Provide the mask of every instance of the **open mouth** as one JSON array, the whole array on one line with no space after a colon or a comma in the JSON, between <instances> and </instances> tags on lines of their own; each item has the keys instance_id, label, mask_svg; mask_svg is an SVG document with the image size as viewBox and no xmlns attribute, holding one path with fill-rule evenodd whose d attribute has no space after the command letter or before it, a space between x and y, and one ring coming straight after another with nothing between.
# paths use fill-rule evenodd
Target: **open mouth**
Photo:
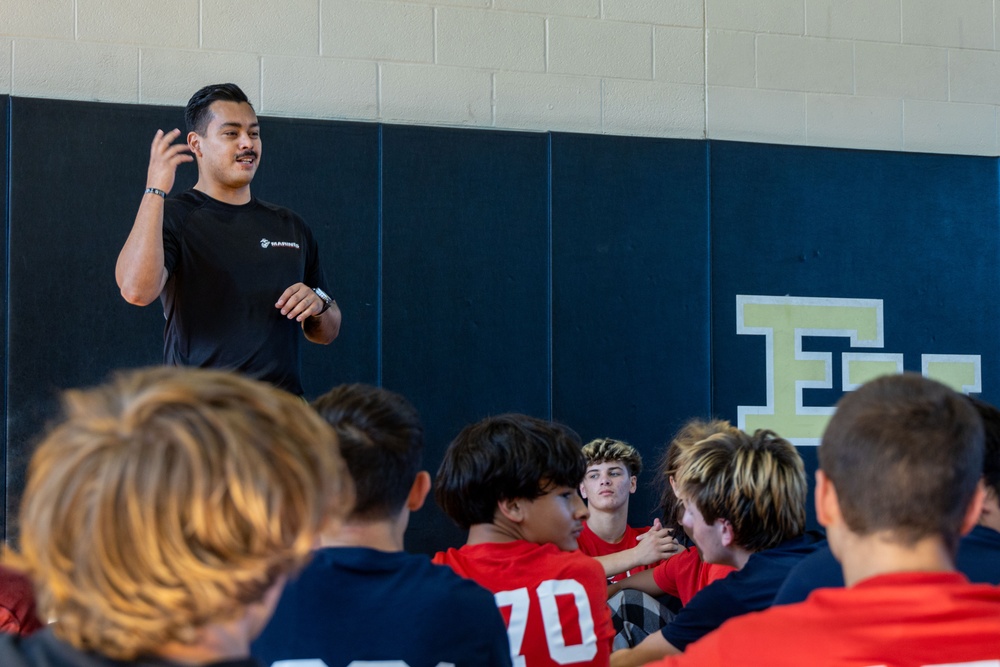
<instances>
[{"instance_id":1,"label":"open mouth","mask_svg":"<svg viewBox=\"0 0 1000 667\"><path fill-rule=\"evenodd\" d=\"M256 160L256 155L252 154L245 154L237 156L236 161L242 164L253 164Z\"/></svg>"}]
</instances>

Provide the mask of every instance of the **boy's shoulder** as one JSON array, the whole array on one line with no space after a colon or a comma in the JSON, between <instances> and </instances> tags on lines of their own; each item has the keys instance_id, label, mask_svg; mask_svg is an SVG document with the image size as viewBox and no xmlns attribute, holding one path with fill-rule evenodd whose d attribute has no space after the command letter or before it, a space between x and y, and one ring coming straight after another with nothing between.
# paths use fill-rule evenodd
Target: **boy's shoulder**
<instances>
[{"instance_id":1,"label":"boy's shoulder","mask_svg":"<svg viewBox=\"0 0 1000 667\"><path fill-rule=\"evenodd\" d=\"M585 584L592 583L605 588L606 584L603 568L596 560L577 551L564 551L554 544L539 544L521 540L508 542L468 545L438 553L432 562L451 566L458 574L478 580L484 573L499 573L516 571L540 580L555 578L575 579Z\"/></svg>"}]
</instances>

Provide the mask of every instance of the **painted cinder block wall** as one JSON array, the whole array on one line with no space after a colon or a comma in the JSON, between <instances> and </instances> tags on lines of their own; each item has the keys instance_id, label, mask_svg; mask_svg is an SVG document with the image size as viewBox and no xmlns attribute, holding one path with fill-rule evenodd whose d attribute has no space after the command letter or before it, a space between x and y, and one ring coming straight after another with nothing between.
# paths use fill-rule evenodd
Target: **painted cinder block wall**
<instances>
[{"instance_id":1,"label":"painted cinder block wall","mask_svg":"<svg viewBox=\"0 0 1000 667\"><path fill-rule=\"evenodd\" d=\"M1000 102L1000 55L997 51L998 0L290 0L265 2L256 0L3 0L0 4L0 95L182 106L192 91L207 81L232 80L244 87L262 114L397 123L730 140L820 146L997 156L997 107Z\"/></svg>"}]
</instances>

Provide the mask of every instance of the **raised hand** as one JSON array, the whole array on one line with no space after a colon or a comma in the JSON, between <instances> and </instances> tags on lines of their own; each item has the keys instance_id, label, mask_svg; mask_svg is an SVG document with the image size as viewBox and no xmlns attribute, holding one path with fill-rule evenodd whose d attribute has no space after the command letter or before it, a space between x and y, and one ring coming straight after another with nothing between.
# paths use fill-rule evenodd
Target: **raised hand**
<instances>
[{"instance_id":1,"label":"raised hand","mask_svg":"<svg viewBox=\"0 0 1000 667\"><path fill-rule=\"evenodd\" d=\"M155 135L151 147L146 186L159 189L166 193L170 192L174 184L176 169L179 164L194 160L186 143L174 143L180 134L180 129L175 129L167 133L159 129Z\"/></svg>"}]
</instances>

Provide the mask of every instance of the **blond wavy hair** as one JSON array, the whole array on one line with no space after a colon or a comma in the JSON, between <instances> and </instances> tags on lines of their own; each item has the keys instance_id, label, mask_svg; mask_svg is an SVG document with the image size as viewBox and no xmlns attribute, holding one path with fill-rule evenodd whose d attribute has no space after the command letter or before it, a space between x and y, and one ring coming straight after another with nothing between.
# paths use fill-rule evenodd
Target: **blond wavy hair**
<instances>
[{"instance_id":1,"label":"blond wavy hair","mask_svg":"<svg viewBox=\"0 0 1000 667\"><path fill-rule=\"evenodd\" d=\"M805 532L807 484L803 462L794 446L771 431L758 429L752 436L734 429L712 435L684 449L678 457L676 481L679 495L694 503L706 522L710 524L720 517L731 523L736 543L751 552L764 551Z\"/></svg>"},{"instance_id":2,"label":"blond wavy hair","mask_svg":"<svg viewBox=\"0 0 1000 667\"><path fill-rule=\"evenodd\" d=\"M638 476L642 469L642 457L634 447L623 441L611 438L599 438L589 442L581 448L588 466L609 462L620 461L624 463L628 469L631 476Z\"/></svg>"},{"instance_id":3,"label":"blond wavy hair","mask_svg":"<svg viewBox=\"0 0 1000 667\"><path fill-rule=\"evenodd\" d=\"M283 575L303 565L324 522L341 518L351 505L351 486L332 430L303 400L259 382L226 372L162 367L123 373L101 387L64 393L65 416L42 440L30 463L20 514L20 552L7 557L35 580L42 615L58 618L54 632L72 646L124 661L154 653L166 643L196 644L203 625L237 619Z\"/></svg>"}]
</instances>

